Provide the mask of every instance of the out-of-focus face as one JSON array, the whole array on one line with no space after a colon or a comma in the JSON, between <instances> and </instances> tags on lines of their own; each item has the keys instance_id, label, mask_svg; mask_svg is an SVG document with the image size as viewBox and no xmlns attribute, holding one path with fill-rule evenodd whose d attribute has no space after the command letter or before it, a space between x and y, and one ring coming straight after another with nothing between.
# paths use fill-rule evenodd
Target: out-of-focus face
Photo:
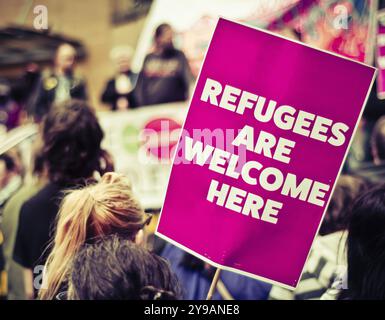
<instances>
[{"instance_id":1,"label":"out-of-focus face","mask_svg":"<svg viewBox=\"0 0 385 320\"><path fill-rule=\"evenodd\" d=\"M57 68L58 68L65 72L70 71L73 69L75 62L76 52L74 48L72 46L68 45L63 45L59 47L57 51L55 63Z\"/></svg>"},{"instance_id":2,"label":"out-of-focus face","mask_svg":"<svg viewBox=\"0 0 385 320\"><path fill-rule=\"evenodd\" d=\"M131 67L131 59L127 56L121 56L116 60L118 71L123 73L129 71Z\"/></svg>"},{"instance_id":3,"label":"out-of-focus face","mask_svg":"<svg viewBox=\"0 0 385 320\"><path fill-rule=\"evenodd\" d=\"M117 46L112 49L110 53L110 57L118 73L124 73L130 70L131 69L131 65L133 53L133 49L129 46L123 45L119 46Z\"/></svg>"},{"instance_id":4,"label":"out-of-focus face","mask_svg":"<svg viewBox=\"0 0 385 320\"><path fill-rule=\"evenodd\" d=\"M173 43L173 38L174 34L172 28L170 27L166 27L161 34L156 40L157 46L162 49L172 47Z\"/></svg>"}]
</instances>

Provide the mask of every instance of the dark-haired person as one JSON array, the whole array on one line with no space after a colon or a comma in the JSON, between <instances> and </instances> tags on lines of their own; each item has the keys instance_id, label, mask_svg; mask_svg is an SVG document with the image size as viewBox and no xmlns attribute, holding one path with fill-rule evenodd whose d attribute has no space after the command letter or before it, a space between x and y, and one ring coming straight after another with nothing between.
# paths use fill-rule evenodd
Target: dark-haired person
<instances>
[{"instance_id":1,"label":"dark-haired person","mask_svg":"<svg viewBox=\"0 0 385 320\"><path fill-rule=\"evenodd\" d=\"M26 173L30 178L25 178L22 186L7 202L3 210L1 227L4 235L4 247L5 267L8 279L8 300L23 300L26 298L23 274L23 268L18 264L13 261L13 253L21 206L43 188L47 181L43 163L43 159L41 153L41 139L37 138L33 143L31 172Z\"/></svg>"},{"instance_id":2,"label":"dark-haired person","mask_svg":"<svg viewBox=\"0 0 385 320\"><path fill-rule=\"evenodd\" d=\"M314 241L313 245L303 271L302 276L295 290L284 289L278 286L273 286L268 299L275 300L318 300L338 277L341 271L346 265L346 253L344 249L346 242L346 230L350 218L349 209L354 199L367 190L368 186L367 182L361 178L345 175L341 175L338 181L323 221L320 228L319 234Z\"/></svg>"},{"instance_id":3,"label":"dark-haired person","mask_svg":"<svg viewBox=\"0 0 385 320\"><path fill-rule=\"evenodd\" d=\"M33 114L36 121L41 121L44 115L48 113L50 108L53 103L59 103L71 99L87 100L87 90L85 80L75 73L76 50L70 43L63 43L57 48L55 56L53 72L49 72L43 73L40 82L37 86L36 93L32 107L31 113Z\"/></svg>"},{"instance_id":4,"label":"dark-haired person","mask_svg":"<svg viewBox=\"0 0 385 320\"><path fill-rule=\"evenodd\" d=\"M358 300L385 300L385 195L385 185L382 185L368 191L361 196L353 203L350 214L350 220L348 229L347 246L347 272L346 276L347 282L339 287L333 286L321 299Z\"/></svg>"},{"instance_id":5,"label":"dark-haired person","mask_svg":"<svg viewBox=\"0 0 385 320\"><path fill-rule=\"evenodd\" d=\"M183 52L175 48L173 44L173 30L169 24L161 24L156 28L154 40L154 51L145 57L142 69L139 75L137 83L134 92L138 106L153 105L187 100L189 91L190 84L192 77L188 62Z\"/></svg>"},{"instance_id":6,"label":"dark-haired person","mask_svg":"<svg viewBox=\"0 0 385 320\"><path fill-rule=\"evenodd\" d=\"M42 268L49 253L46 247L50 240L53 224L56 218L63 190L85 184L97 171L101 171L100 164L103 152L100 146L103 138L103 132L93 111L84 101L76 100L70 100L53 106L45 118L42 127L42 137L43 143L42 154L49 181L46 186L30 199L23 204L21 208L13 256L15 261L25 268L26 293L29 298L33 297L38 287L42 274ZM35 283L32 285L32 275L35 276Z\"/></svg>"},{"instance_id":7,"label":"dark-haired person","mask_svg":"<svg viewBox=\"0 0 385 320\"><path fill-rule=\"evenodd\" d=\"M112 235L93 244L87 244L77 253L73 260L69 280L69 287L67 297L70 300L174 300L180 298L180 289L178 281L176 277L172 272L169 265L166 260L148 251L142 247L137 245L128 239L124 239L115 235Z\"/></svg>"},{"instance_id":8,"label":"dark-haired person","mask_svg":"<svg viewBox=\"0 0 385 320\"><path fill-rule=\"evenodd\" d=\"M370 142L373 161L374 162L366 163L359 168L355 173L356 174L366 178L375 184L380 184L385 183L385 116L381 116L376 123L373 128Z\"/></svg>"}]
</instances>

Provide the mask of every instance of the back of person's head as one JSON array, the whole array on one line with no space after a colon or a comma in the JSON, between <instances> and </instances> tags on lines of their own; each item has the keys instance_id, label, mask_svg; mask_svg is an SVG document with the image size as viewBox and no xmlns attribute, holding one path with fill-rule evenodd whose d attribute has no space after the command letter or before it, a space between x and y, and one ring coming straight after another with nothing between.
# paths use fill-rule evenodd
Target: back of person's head
<instances>
[{"instance_id":1,"label":"back of person's head","mask_svg":"<svg viewBox=\"0 0 385 320\"><path fill-rule=\"evenodd\" d=\"M369 188L368 181L362 178L348 175L341 175L338 179L332 196L324 218L320 228L319 235L325 235L340 231L346 230L349 222L349 214L351 205L356 198Z\"/></svg>"},{"instance_id":2,"label":"back of person's head","mask_svg":"<svg viewBox=\"0 0 385 320\"><path fill-rule=\"evenodd\" d=\"M382 116L382 117L378 119L376 123L372 132L371 141L371 145L374 162L378 164L379 163L385 161L385 116Z\"/></svg>"},{"instance_id":3,"label":"back of person's head","mask_svg":"<svg viewBox=\"0 0 385 320\"><path fill-rule=\"evenodd\" d=\"M57 292L66 281L68 268L73 257L84 243L89 243L112 234L116 234L129 240L140 242L146 222L146 218L143 210L139 203L133 195L128 179L124 176L113 173L105 173L99 183L77 190L70 191L64 198L60 207L52 250L46 262L46 270L43 282L44 286L38 294L41 299L53 299Z\"/></svg>"},{"instance_id":4,"label":"back of person's head","mask_svg":"<svg viewBox=\"0 0 385 320\"><path fill-rule=\"evenodd\" d=\"M369 190L356 200L352 207L348 232L347 248L348 258L348 275L347 273L348 289L341 291L340 299L352 299L356 300L369 299L385 299L385 185Z\"/></svg>"},{"instance_id":5,"label":"back of person's head","mask_svg":"<svg viewBox=\"0 0 385 320\"><path fill-rule=\"evenodd\" d=\"M180 287L177 279L166 260L127 240L115 235L101 240L93 244L85 245L76 255L73 261L69 279L68 299L73 300L172 300L180 298Z\"/></svg>"},{"instance_id":6,"label":"back of person's head","mask_svg":"<svg viewBox=\"0 0 385 320\"><path fill-rule=\"evenodd\" d=\"M88 106L86 102L78 100L69 100L53 106L45 118L43 124L43 131L42 133L44 146L42 152L48 171L50 181L62 184L77 183L83 179L91 177L94 171L99 169L99 163L102 151L100 147L103 136L103 132L100 126L93 110Z\"/></svg>"}]
</instances>

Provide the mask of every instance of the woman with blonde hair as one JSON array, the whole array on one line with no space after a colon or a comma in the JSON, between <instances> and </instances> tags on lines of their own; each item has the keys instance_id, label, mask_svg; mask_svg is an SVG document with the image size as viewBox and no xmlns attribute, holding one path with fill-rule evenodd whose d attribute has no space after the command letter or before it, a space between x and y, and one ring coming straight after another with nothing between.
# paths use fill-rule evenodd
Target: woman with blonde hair
<instances>
[{"instance_id":1,"label":"woman with blonde hair","mask_svg":"<svg viewBox=\"0 0 385 320\"><path fill-rule=\"evenodd\" d=\"M137 243L143 242L143 229L150 219L145 217L144 211L133 195L129 181L126 177L115 173L105 173L100 182L80 189L68 192L61 204L58 216L56 231L52 246L52 250L46 262L42 286L39 292L39 299L54 299L59 292L66 290L69 269L75 255L85 243L90 243L113 234L123 237Z\"/></svg>"}]
</instances>

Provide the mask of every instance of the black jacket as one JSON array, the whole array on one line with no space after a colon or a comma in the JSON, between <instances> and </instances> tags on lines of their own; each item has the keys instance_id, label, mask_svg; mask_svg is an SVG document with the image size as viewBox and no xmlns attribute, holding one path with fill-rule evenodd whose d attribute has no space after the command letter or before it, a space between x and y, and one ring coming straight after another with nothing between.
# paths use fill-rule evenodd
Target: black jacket
<instances>
[{"instance_id":1,"label":"black jacket","mask_svg":"<svg viewBox=\"0 0 385 320\"><path fill-rule=\"evenodd\" d=\"M111 110L117 110L117 102L119 98L125 98L128 100L129 108L131 109L136 107L137 105L133 90L130 92L126 94L119 94L116 90L116 82L115 78L111 78L107 83L104 91L101 97L101 101L104 103L108 104L111 106ZM129 77L132 84L133 88L135 88L136 81L137 79L137 75L131 71L127 73L128 78Z\"/></svg>"},{"instance_id":2,"label":"black jacket","mask_svg":"<svg viewBox=\"0 0 385 320\"><path fill-rule=\"evenodd\" d=\"M151 105L181 101L185 101L188 97L189 85L192 80L192 76L187 59L181 50L173 49L161 54L152 53L147 55L144 61L142 70L139 75L135 90L135 96L139 106Z\"/></svg>"},{"instance_id":3,"label":"black jacket","mask_svg":"<svg viewBox=\"0 0 385 320\"><path fill-rule=\"evenodd\" d=\"M34 102L32 106L33 110L31 110L35 118L39 120L49 111L51 105L54 101L57 87L58 83L58 76L51 74L52 75L43 77L38 85L37 90L37 94ZM70 86L70 97L76 99L87 100L87 91L86 84L83 79L71 75L69 76Z\"/></svg>"}]
</instances>

